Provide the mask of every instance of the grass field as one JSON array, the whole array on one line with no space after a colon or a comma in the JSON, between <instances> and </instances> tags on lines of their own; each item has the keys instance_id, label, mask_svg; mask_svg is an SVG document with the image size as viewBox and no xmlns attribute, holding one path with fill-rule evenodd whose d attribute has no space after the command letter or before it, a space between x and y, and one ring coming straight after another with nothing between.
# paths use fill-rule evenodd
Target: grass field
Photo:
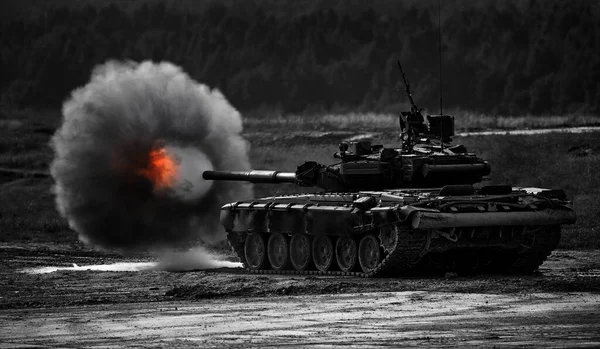
<instances>
[{"instance_id":1,"label":"grass field","mask_svg":"<svg viewBox=\"0 0 600 349\"><path fill-rule=\"evenodd\" d=\"M564 189L574 203L578 216L577 224L564 227L560 248L600 248L600 139L600 131L580 134L502 135L456 137L454 143L461 143L490 162L492 169L489 183ZM311 159L325 164L335 162L331 156L337 149L338 143L349 135L343 132L331 134L324 132L308 137L293 137L293 132L328 131L349 131L372 134L374 142L390 146L397 145L397 119L391 115L365 114L313 116L291 116L253 117L245 120L245 132L251 145L250 157L254 168L294 171L297 165ZM51 179L0 172L0 242L16 241L77 243L77 237L55 210ZM60 115L56 112L36 113L30 112L0 113L0 168L36 170L47 170L52 158L52 151L48 145L49 140L60 121ZM468 115L457 119L457 129L476 130L491 128L511 129L593 125L600 124L600 118L570 116L539 118L495 118L487 116ZM293 192L298 189L291 185L256 185L255 190L257 197Z\"/></svg>"},{"instance_id":2,"label":"grass field","mask_svg":"<svg viewBox=\"0 0 600 349\"><path fill-rule=\"evenodd\" d=\"M303 130L358 130L366 128L371 131L382 131L391 130L395 131L398 127L398 118L396 114L363 113L357 113L314 115L285 115L274 113L255 113L244 121L247 129L281 129L298 131ZM455 129L457 133L485 130L491 130L539 129L582 126L600 126L600 117L596 116L573 115L523 116L493 116L456 110L445 113L455 116Z\"/></svg>"}]
</instances>

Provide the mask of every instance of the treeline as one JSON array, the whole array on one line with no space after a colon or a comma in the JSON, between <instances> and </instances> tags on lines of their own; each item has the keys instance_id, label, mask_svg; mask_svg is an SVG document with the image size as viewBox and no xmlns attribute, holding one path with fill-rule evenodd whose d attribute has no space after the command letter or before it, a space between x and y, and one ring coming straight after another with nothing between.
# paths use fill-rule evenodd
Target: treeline
<instances>
[{"instance_id":1,"label":"treeline","mask_svg":"<svg viewBox=\"0 0 600 349\"><path fill-rule=\"evenodd\" d=\"M274 109L284 112L361 110L378 111L397 110L398 104L407 102L395 60L402 60L418 106L437 110L439 101L438 2L377 1L368 7L362 2L348 2L345 8L338 2L324 0L311 2L312 11L284 12L286 2L240 0L242 7L235 1L203 2L201 11L165 1L129 2L94 2L83 5L55 5L29 16L20 16L0 22L0 105L12 108L54 108L60 106L71 90L86 83L94 66L111 59L169 61L181 66L195 79L223 91L232 104L242 111ZM442 66L444 106L498 114L562 114L569 113L600 114L600 5L594 0L464 1L441 1Z\"/></svg>"}]
</instances>

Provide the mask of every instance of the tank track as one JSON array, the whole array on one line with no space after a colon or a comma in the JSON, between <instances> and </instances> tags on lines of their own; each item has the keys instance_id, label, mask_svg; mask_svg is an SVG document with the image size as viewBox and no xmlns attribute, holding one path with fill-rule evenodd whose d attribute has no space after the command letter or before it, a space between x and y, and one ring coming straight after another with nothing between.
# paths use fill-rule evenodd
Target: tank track
<instances>
[{"instance_id":1,"label":"tank track","mask_svg":"<svg viewBox=\"0 0 600 349\"><path fill-rule=\"evenodd\" d=\"M465 275L481 273L520 274L532 273L542 264L557 246L560 239L560 226L531 226L527 227L516 227L517 234L512 235L510 239L501 240L496 236L482 242L480 246L471 245L466 251L461 245L469 245L474 241L467 239L458 239L458 245L452 248L453 244L447 241L432 243L432 248L419 264L418 269L421 272L447 271Z\"/></svg>"},{"instance_id":2,"label":"tank track","mask_svg":"<svg viewBox=\"0 0 600 349\"><path fill-rule=\"evenodd\" d=\"M532 244L527 247L523 247L527 250L518 255L512 266L505 272L513 274L524 274L531 273L537 269L547 258L558 245L561 235L559 226L552 226L548 227L539 227L534 236Z\"/></svg>"},{"instance_id":3,"label":"tank track","mask_svg":"<svg viewBox=\"0 0 600 349\"><path fill-rule=\"evenodd\" d=\"M246 270L253 274L307 275L332 276L377 277L397 277L420 271L430 272L438 269L434 268L424 260L429 253L430 235L423 231L417 231L395 227L397 232L397 238L393 248L382 260L375 270L367 273L360 271L351 271L347 272L336 270L323 271L319 270L297 270L293 269L285 270L262 269L256 270L248 268L244 251L245 233L227 232L229 245L239 258ZM529 237L521 236L523 241L521 251L508 258L501 261L497 272L511 274L526 274L535 271L547 258L556 247L560 238L560 226L540 227L533 229L534 235ZM479 268L473 272L485 271L485 268Z\"/></svg>"},{"instance_id":4,"label":"tank track","mask_svg":"<svg viewBox=\"0 0 600 349\"><path fill-rule=\"evenodd\" d=\"M240 259L244 267L249 273L256 274L273 274L296 275L344 276L367 277L372 277L383 276L387 277L394 276L399 276L409 268L399 266L410 266L415 265L424 250L427 239L426 234L414 232L399 230L400 234L394 247L391 252L386 255L376 269L368 273L356 271L347 272L332 270L328 271L312 270L308 270L300 271L295 269L278 271L270 269L266 269L254 270L247 267L244 250L244 240L239 238L236 233L228 232L228 241L231 247ZM400 241L409 241L409 239L415 243L403 244L399 244Z\"/></svg>"},{"instance_id":5,"label":"tank track","mask_svg":"<svg viewBox=\"0 0 600 349\"><path fill-rule=\"evenodd\" d=\"M269 274L302 275L337 276L374 277L386 277L399 276L414 266L422 255L427 243L427 235L421 232L415 232L407 230L398 229L399 234L393 249L382 260L376 269L371 272L367 273L360 271L352 271L348 272L333 270L326 271L314 270L307 270L301 271L293 269L280 271L269 269L265 269L255 270L248 268L245 257L244 248L244 239L241 239L239 235L233 232L228 232L228 242L232 249L237 255L242 263L244 268L250 273L255 274ZM398 243L400 242L411 242L409 243Z\"/></svg>"}]
</instances>

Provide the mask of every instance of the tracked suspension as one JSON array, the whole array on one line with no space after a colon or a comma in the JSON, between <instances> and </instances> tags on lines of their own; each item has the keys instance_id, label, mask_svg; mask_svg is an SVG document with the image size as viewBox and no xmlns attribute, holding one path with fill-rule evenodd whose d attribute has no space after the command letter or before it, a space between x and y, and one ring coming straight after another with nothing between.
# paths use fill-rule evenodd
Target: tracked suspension
<instances>
[{"instance_id":1,"label":"tracked suspension","mask_svg":"<svg viewBox=\"0 0 600 349\"><path fill-rule=\"evenodd\" d=\"M264 242L263 261L258 268L256 263L249 265L245 243L249 235L258 233L242 232L228 232L228 242L248 272L256 274L307 275L368 277L398 277L417 271L458 271L455 257L459 255L464 256L488 255L489 249L485 244L478 244L477 239L488 242L492 239L497 240L496 248L513 251L508 258L505 252L499 254L500 258L496 262L495 272L508 273L530 273L537 269L556 247L560 238L560 226L503 227L495 229L476 228L464 229L447 234L437 231L426 231L409 229L395 225L380 228L380 234L374 234L379 244L379 252L383 255L372 270L359 271L359 266L347 271L331 269L327 270L318 270L314 265L309 269L301 270L295 269L287 262L288 268L277 270L269 262L267 256L269 250ZM482 264L474 257L470 270L476 272L486 271L489 264Z\"/></svg>"}]
</instances>

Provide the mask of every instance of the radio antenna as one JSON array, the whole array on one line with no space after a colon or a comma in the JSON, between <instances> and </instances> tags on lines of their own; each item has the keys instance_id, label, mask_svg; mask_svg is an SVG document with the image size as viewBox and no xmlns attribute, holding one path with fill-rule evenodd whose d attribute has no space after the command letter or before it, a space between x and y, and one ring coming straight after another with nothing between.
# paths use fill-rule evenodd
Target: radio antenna
<instances>
[{"instance_id":1,"label":"radio antenna","mask_svg":"<svg viewBox=\"0 0 600 349\"><path fill-rule=\"evenodd\" d=\"M441 22L441 0L438 0L438 37L439 59L439 92L440 114L440 121L441 119L440 127L440 131L441 149L442 153L444 149L443 130L443 109L442 86L442 45Z\"/></svg>"}]
</instances>

